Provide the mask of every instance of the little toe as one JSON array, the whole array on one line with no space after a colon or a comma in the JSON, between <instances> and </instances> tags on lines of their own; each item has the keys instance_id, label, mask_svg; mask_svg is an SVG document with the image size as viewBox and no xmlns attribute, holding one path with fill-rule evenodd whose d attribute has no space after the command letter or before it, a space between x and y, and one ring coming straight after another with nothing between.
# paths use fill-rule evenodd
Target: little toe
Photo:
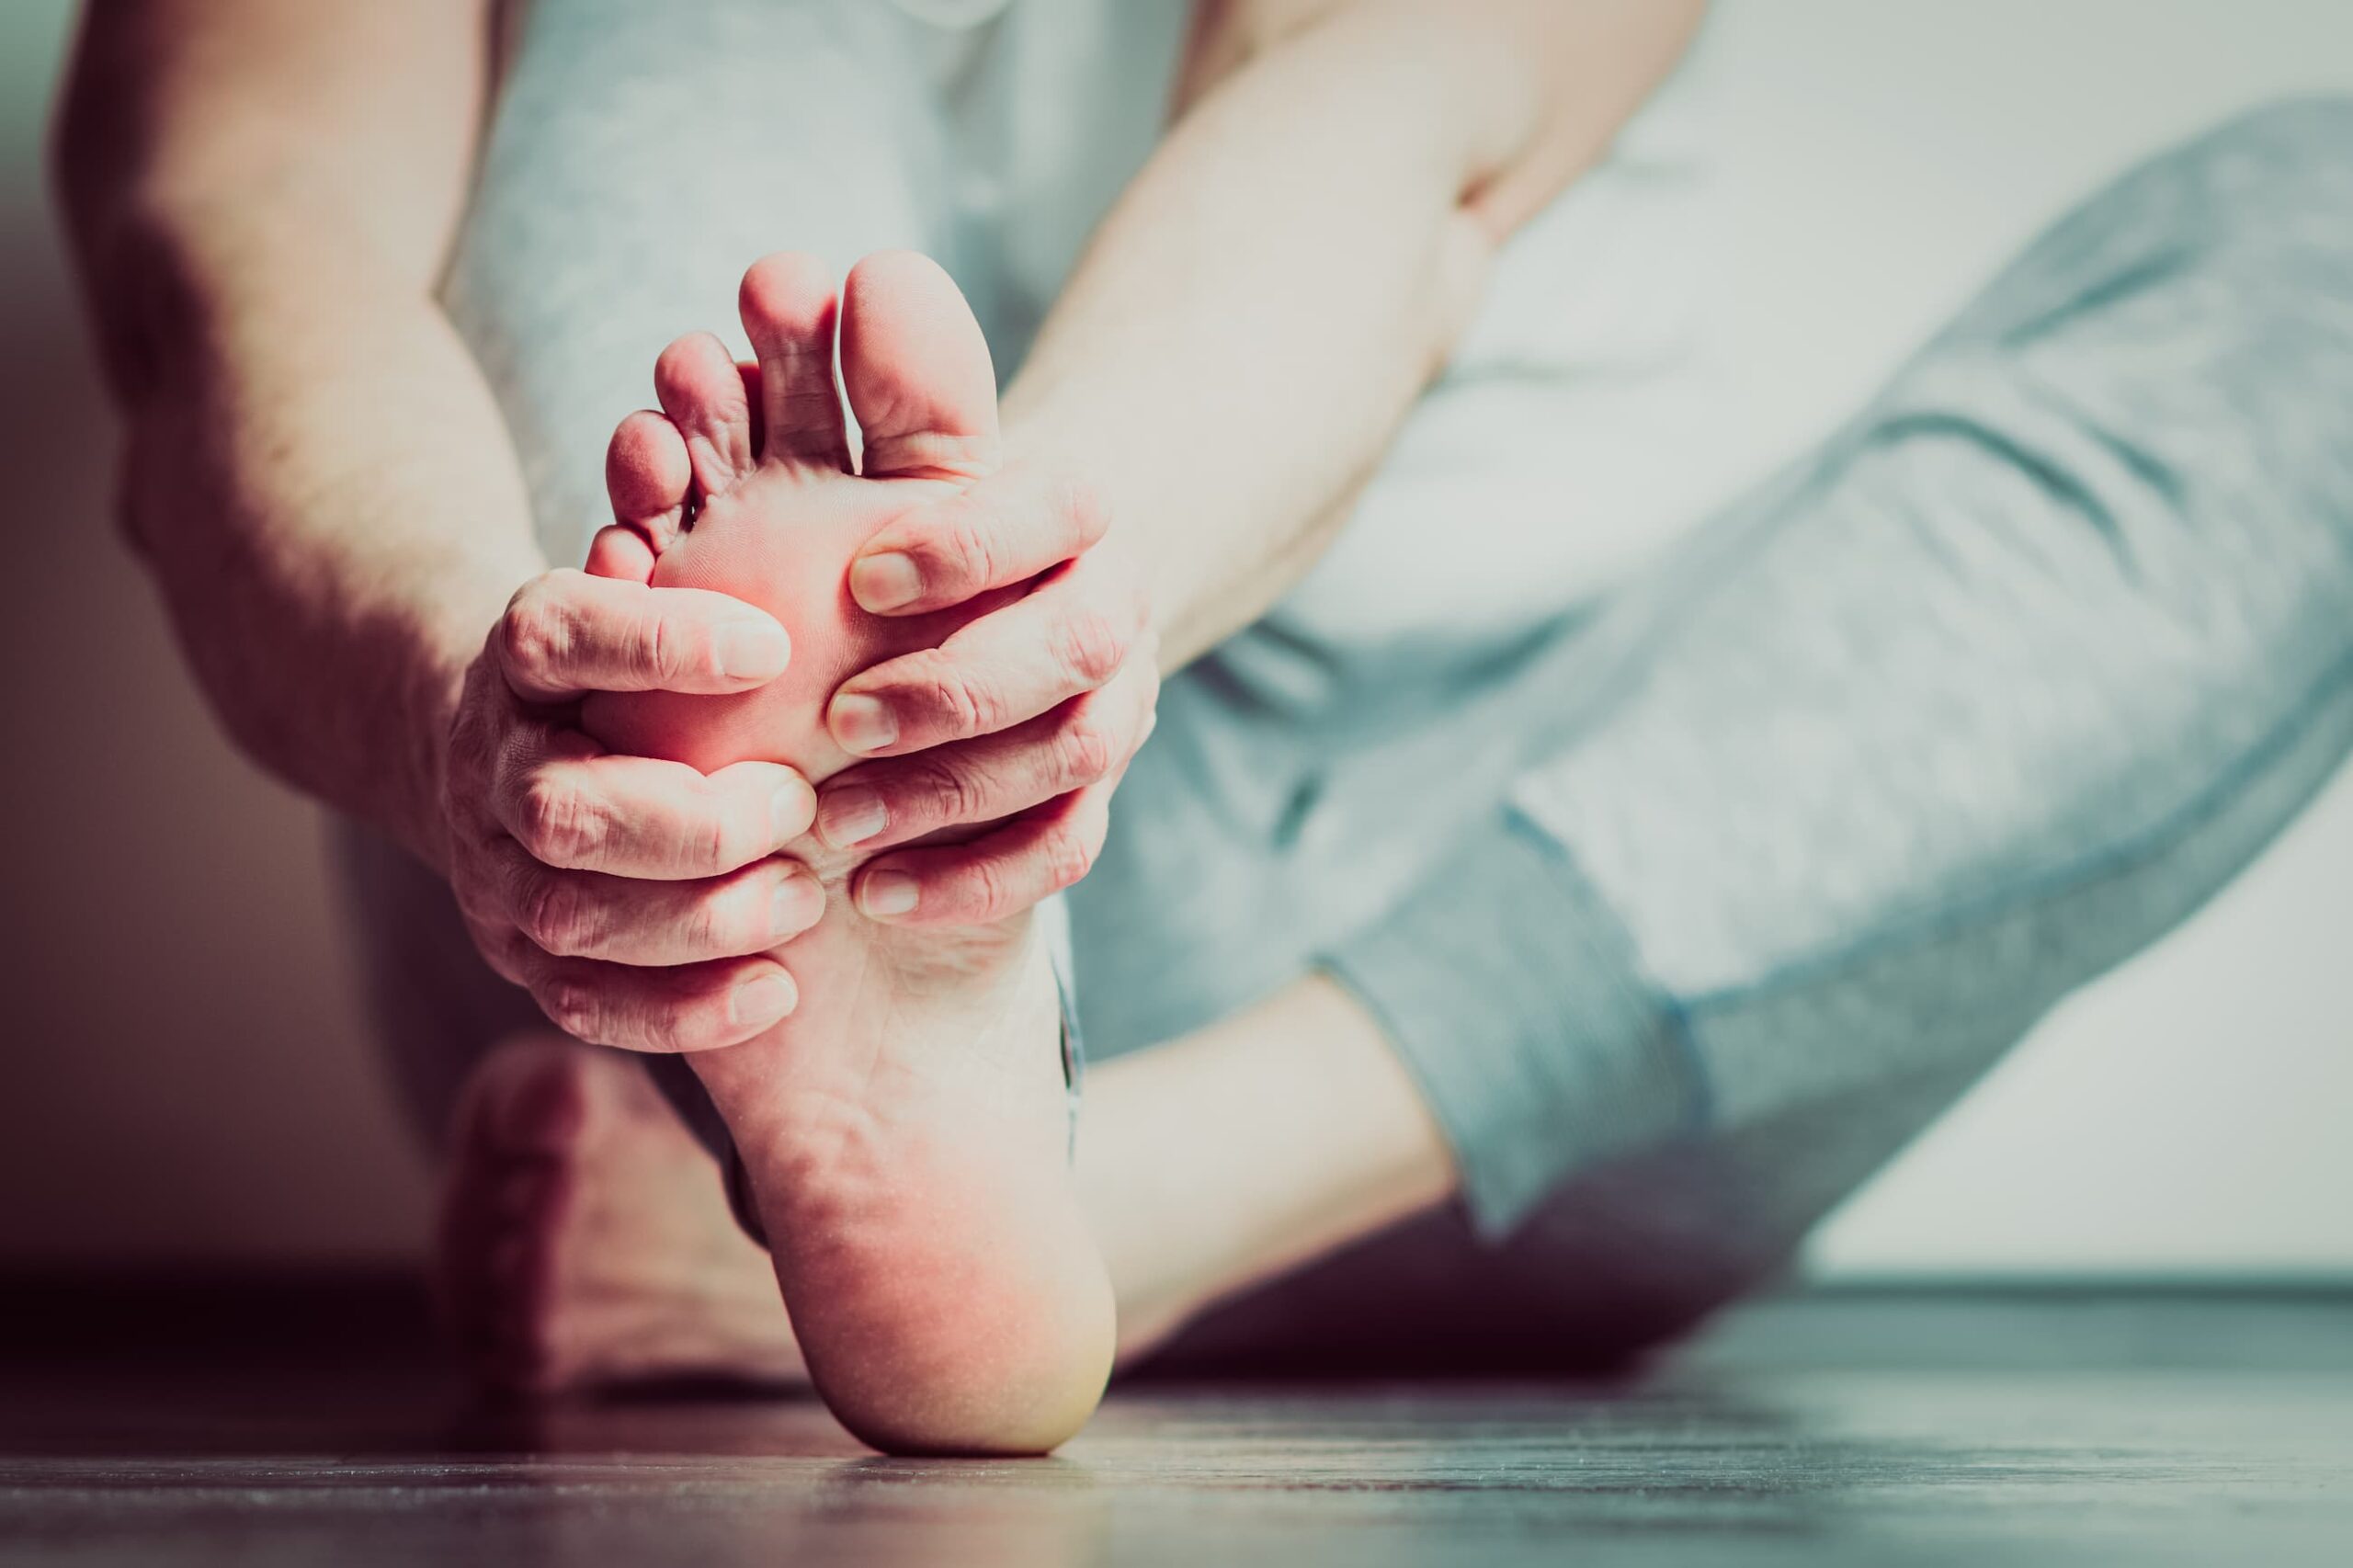
<instances>
[{"instance_id":1,"label":"little toe","mask_svg":"<svg viewBox=\"0 0 2353 1568\"><path fill-rule=\"evenodd\" d=\"M872 477L976 478L999 466L1000 448L995 381L986 340L967 302L944 268L917 252L888 251L868 256L853 268L845 287L841 312L842 380L864 442L862 472Z\"/></svg>"},{"instance_id":2,"label":"little toe","mask_svg":"<svg viewBox=\"0 0 2353 1568\"><path fill-rule=\"evenodd\" d=\"M710 333L696 333L676 340L664 350L655 364L655 385L659 403L685 443L693 481L707 494L721 494L752 471L754 455L751 409L743 376L723 343Z\"/></svg>"},{"instance_id":3,"label":"little toe","mask_svg":"<svg viewBox=\"0 0 2353 1568\"><path fill-rule=\"evenodd\" d=\"M831 271L813 256L782 251L760 259L745 272L739 290L739 313L758 361L758 400L766 432L760 454L768 460L800 461L847 472L849 466L845 421L834 372L835 338L839 302Z\"/></svg>"}]
</instances>

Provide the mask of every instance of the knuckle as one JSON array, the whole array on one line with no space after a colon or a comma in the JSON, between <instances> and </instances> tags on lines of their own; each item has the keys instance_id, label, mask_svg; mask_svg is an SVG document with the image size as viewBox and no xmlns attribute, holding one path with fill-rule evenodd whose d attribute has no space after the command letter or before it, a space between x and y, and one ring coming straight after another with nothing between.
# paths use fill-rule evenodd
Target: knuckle
<instances>
[{"instance_id":1,"label":"knuckle","mask_svg":"<svg viewBox=\"0 0 2353 1568\"><path fill-rule=\"evenodd\" d=\"M1058 739L1060 776L1075 783L1092 783L1107 776L1119 762L1118 750L1112 739L1094 718L1082 712L1071 717Z\"/></svg>"},{"instance_id":2,"label":"knuckle","mask_svg":"<svg viewBox=\"0 0 2353 1568\"><path fill-rule=\"evenodd\" d=\"M941 657L929 661L921 681L925 699L937 710L951 734L963 738L992 733L1003 726L997 718L1002 705L985 683Z\"/></svg>"},{"instance_id":3,"label":"knuckle","mask_svg":"<svg viewBox=\"0 0 2353 1568\"><path fill-rule=\"evenodd\" d=\"M577 885L571 878L543 875L533 879L521 894L516 923L527 937L546 952L562 957L577 956L596 945L588 915Z\"/></svg>"},{"instance_id":4,"label":"knuckle","mask_svg":"<svg viewBox=\"0 0 2353 1568\"><path fill-rule=\"evenodd\" d=\"M736 839L733 813L719 810L702 810L694 812L684 822L681 848L685 869L715 875L741 858L733 854Z\"/></svg>"},{"instance_id":5,"label":"knuckle","mask_svg":"<svg viewBox=\"0 0 2353 1568\"><path fill-rule=\"evenodd\" d=\"M1082 835L1066 827L1047 835L1040 846L1040 858L1044 869L1046 884L1051 891L1062 891L1082 880L1091 869L1095 857L1093 848Z\"/></svg>"},{"instance_id":6,"label":"knuckle","mask_svg":"<svg viewBox=\"0 0 2353 1568\"><path fill-rule=\"evenodd\" d=\"M970 906L972 919L983 923L1000 918L1010 911L1013 894L1004 868L995 861L983 860L971 868L965 878L965 897Z\"/></svg>"},{"instance_id":7,"label":"knuckle","mask_svg":"<svg viewBox=\"0 0 2353 1568\"><path fill-rule=\"evenodd\" d=\"M676 930L683 951L699 958L742 950L757 943L766 934L756 902L759 884L747 884L747 890L709 894L696 900L682 915Z\"/></svg>"},{"instance_id":8,"label":"knuckle","mask_svg":"<svg viewBox=\"0 0 2353 1568\"><path fill-rule=\"evenodd\" d=\"M1090 688L1103 684L1119 671L1127 655L1129 630L1111 617L1093 608L1074 609L1061 620L1057 632L1056 660L1063 668Z\"/></svg>"},{"instance_id":9,"label":"knuckle","mask_svg":"<svg viewBox=\"0 0 2353 1568\"><path fill-rule=\"evenodd\" d=\"M609 826L603 813L574 789L541 776L527 785L518 802L517 835L532 857L546 864L574 868L595 858L608 837Z\"/></svg>"},{"instance_id":10,"label":"knuckle","mask_svg":"<svg viewBox=\"0 0 2353 1568\"><path fill-rule=\"evenodd\" d=\"M724 994L680 986L657 992L658 999L648 1002L643 1017L635 1020L634 1035L640 1048L660 1052L690 1051L721 1042L726 1033Z\"/></svg>"},{"instance_id":11,"label":"knuckle","mask_svg":"<svg viewBox=\"0 0 2353 1568\"><path fill-rule=\"evenodd\" d=\"M543 579L524 585L510 600L496 632L501 659L510 671L543 673L560 665L570 646L570 621L543 585Z\"/></svg>"},{"instance_id":12,"label":"knuckle","mask_svg":"<svg viewBox=\"0 0 2353 1568\"><path fill-rule=\"evenodd\" d=\"M648 614L639 620L632 642L642 672L657 682L679 673L678 662L682 656L681 639L667 619L658 614Z\"/></svg>"},{"instance_id":13,"label":"knuckle","mask_svg":"<svg viewBox=\"0 0 2353 1568\"><path fill-rule=\"evenodd\" d=\"M543 981L538 995L543 1011L562 1031L586 1043L607 1043L605 1011L593 987L575 978L555 976Z\"/></svg>"},{"instance_id":14,"label":"knuckle","mask_svg":"<svg viewBox=\"0 0 2353 1568\"><path fill-rule=\"evenodd\" d=\"M987 520L969 506L956 508L938 534L935 546L946 577L963 588L974 588L995 581L996 552Z\"/></svg>"},{"instance_id":15,"label":"knuckle","mask_svg":"<svg viewBox=\"0 0 2353 1568\"><path fill-rule=\"evenodd\" d=\"M979 791L961 771L944 762L919 758L911 762L894 795L913 808L905 814L928 826L949 825L978 820L984 812ZM898 813L895 800L892 812Z\"/></svg>"},{"instance_id":16,"label":"knuckle","mask_svg":"<svg viewBox=\"0 0 2353 1568\"><path fill-rule=\"evenodd\" d=\"M642 616L634 631L633 646L640 673L656 687L667 688L685 678L699 676L715 676L720 673L715 643L670 615L651 609Z\"/></svg>"}]
</instances>

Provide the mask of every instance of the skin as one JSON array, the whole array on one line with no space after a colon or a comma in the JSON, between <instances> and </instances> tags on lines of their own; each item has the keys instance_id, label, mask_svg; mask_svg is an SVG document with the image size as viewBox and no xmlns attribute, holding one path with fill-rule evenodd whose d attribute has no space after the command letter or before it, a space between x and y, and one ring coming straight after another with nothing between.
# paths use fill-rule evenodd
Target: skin
<instances>
[{"instance_id":1,"label":"skin","mask_svg":"<svg viewBox=\"0 0 2353 1568\"><path fill-rule=\"evenodd\" d=\"M747 691L777 676L790 656L781 627L728 597L550 569L535 550L518 472L485 385L431 296L463 199L489 86L488 27L479 0L324 8L296 0L119 0L86 21L59 142L59 184L110 374L129 424L123 522L155 575L195 674L231 734L262 765L339 810L385 826L451 881L484 954L504 972L637 1050L711 1050L772 1028L795 994L769 949L801 920L783 849L816 823L885 820L857 845L916 884L915 902L880 917L916 924L988 922L1033 903L1069 866L1068 846L892 849L938 824L990 820L1025 765L1005 735L1104 684L1101 632L1148 584L1147 631L1116 648L1174 669L1257 614L1311 563L1475 303L1495 246L1597 155L1686 40L1697 5L1494 0L1212 5L1202 12L1172 131L1097 233L1005 403L1006 468L938 505L957 525L884 528L849 570L851 592L876 614L926 613L1061 565L1051 584L943 644L853 676L828 710L835 740L867 761L813 790L794 769L754 760L713 772L605 752L572 722L585 693ZM1443 1199L1454 1181L1446 1151L1373 1020L1330 982L1312 977L1260 1007L1097 1074L1079 1176L1132 1346L1216 1298ZM1131 733L1074 790L1107 792Z\"/></svg>"},{"instance_id":2,"label":"skin","mask_svg":"<svg viewBox=\"0 0 2353 1568\"><path fill-rule=\"evenodd\" d=\"M732 1134L813 1381L836 1417L865 1440L892 1452L1028 1453L1051 1450L1091 1415L1109 1372L1114 1336L1113 1296L1071 1181L1056 983L1025 912L987 923L901 924L873 918L877 880L866 878L861 901L845 897L838 853L811 854L808 862L833 892L823 917L780 956L813 982L790 1017L755 1040L687 1058ZM849 555L877 528L997 463L996 383L981 328L938 265L910 252L868 256L839 287L814 257L782 252L753 265L739 290L740 315L759 363L750 377L719 357L665 383L673 449L696 472L669 499L699 502L697 519L652 553L651 581L727 589L770 608L792 628L815 672L734 698L609 693L590 701L583 722L610 744L710 767L765 756L823 779L848 762L823 724L824 701L839 676L995 613L997 594L930 616L872 617L845 589ZM1081 797L1044 801L995 837L1071 831ZM839 322L839 383L858 423L863 458L854 470L833 373ZM1103 822L1092 812L1072 841L1091 855ZM707 339L687 338L665 356L693 355ZM747 386L764 413L755 439Z\"/></svg>"}]
</instances>

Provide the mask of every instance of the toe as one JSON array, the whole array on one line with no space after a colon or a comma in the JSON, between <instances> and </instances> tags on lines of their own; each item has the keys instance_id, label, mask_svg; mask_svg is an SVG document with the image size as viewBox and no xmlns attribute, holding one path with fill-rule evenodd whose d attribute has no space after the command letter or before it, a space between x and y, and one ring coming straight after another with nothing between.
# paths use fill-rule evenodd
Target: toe
<instances>
[{"instance_id":1,"label":"toe","mask_svg":"<svg viewBox=\"0 0 2353 1568\"><path fill-rule=\"evenodd\" d=\"M606 464L607 487L616 523L600 530L592 542L585 568L591 575L650 583L656 559L677 537L692 487L692 467L685 438L665 415L642 410L623 419L608 444Z\"/></svg>"},{"instance_id":2,"label":"toe","mask_svg":"<svg viewBox=\"0 0 2353 1568\"><path fill-rule=\"evenodd\" d=\"M770 460L798 461L846 472L849 465L844 419L833 369L838 301L831 271L813 256L785 251L763 258L745 272L739 291L739 313L758 361L759 403L766 432L761 455Z\"/></svg>"},{"instance_id":3,"label":"toe","mask_svg":"<svg viewBox=\"0 0 2353 1568\"><path fill-rule=\"evenodd\" d=\"M584 567L588 575L646 584L651 582L655 563L655 551L645 537L634 530L616 524L601 528L592 540Z\"/></svg>"},{"instance_id":4,"label":"toe","mask_svg":"<svg viewBox=\"0 0 2353 1568\"><path fill-rule=\"evenodd\" d=\"M570 1152L580 1140L588 1109L588 1098L578 1064L557 1055L516 1077L490 1108L490 1137L501 1149L515 1156L559 1156Z\"/></svg>"},{"instance_id":5,"label":"toe","mask_svg":"<svg viewBox=\"0 0 2353 1568\"><path fill-rule=\"evenodd\" d=\"M641 534L657 555L676 536L692 490L695 475L686 438L668 416L650 409L631 414L619 425L608 445L605 470L608 493L616 524Z\"/></svg>"},{"instance_id":6,"label":"toe","mask_svg":"<svg viewBox=\"0 0 2353 1568\"><path fill-rule=\"evenodd\" d=\"M940 266L916 252L892 251L868 256L852 270L843 292L841 340L842 379L864 443L863 472L876 477L973 478L995 469L1000 459L995 376L986 342L968 303Z\"/></svg>"},{"instance_id":7,"label":"toe","mask_svg":"<svg viewBox=\"0 0 2353 1568\"><path fill-rule=\"evenodd\" d=\"M696 333L674 341L656 360L655 385L660 404L684 442L693 482L707 494L719 494L752 471L754 453L751 410L743 376L724 345L711 333Z\"/></svg>"}]
</instances>

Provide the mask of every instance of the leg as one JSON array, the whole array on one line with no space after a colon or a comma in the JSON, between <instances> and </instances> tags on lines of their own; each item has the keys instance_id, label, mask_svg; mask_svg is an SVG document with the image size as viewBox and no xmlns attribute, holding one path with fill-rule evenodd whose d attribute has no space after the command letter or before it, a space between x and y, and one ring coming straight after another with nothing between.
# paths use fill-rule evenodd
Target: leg
<instances>
[{"instance_id":1,"label":"leg","mask_svg":"<svg viewBox=\"0 0 2353 1568\"><path fill-rule=\"evenodd\" d=\"M1532 765L1383 921L1333 946L1330 966L1382 1026L1426 1095L1458 1163L1466 1216L1438 1213L1347 1251L1204 1324L1202 1340L1394 1352L1439 1328L1483 1345L1623 1350L1679 1327L1772 1267L1820 1214L1931 1118L2052 1004L2183 918L2264 844L2339 762L2353 736L2353 460L2341 435L2353 380L2353 105L2298 105L2250 118L2138 171L2041 240L1839 439L1519 676L1517 693L1551 692ZM1347 1305L1380 1297L1380 1322Z\"/></svg>"},{"instance_id":2,"label":"leg","mask_svg":"<svg viewBox=\"0 0 2353 1568\"><path fill-rule=\"evenodd\" d=\"M601 510L599 454L616 415L642 398L647 358L685 323L716 318L745 260L785 240L841 259L895 244L940 251L949 238L940 137L913 60L927 42L923 27L886 6L646 6L620 0L521 7L483 168L446 285L449 312L494 389L523 458L548 557L578 562ZM726 1211L718 1178L700 1179L676 1121L639 1113L605 1052L546 1049L544 1020L472 954L445 890L393 849L355 829L345 833L345 867L375 1011L399 1085L426 1142L449 1147L438 1275L475 1372L494 1386L547 1392L627 1376L730 1370L766 1380L798 1361L764 1253L736 1234L727 1248L701 1245ZM555 1116L553 1146L540 1112L571 1104L594 1114ZM489 1062L503 1041L535 1041ZM544 1200L517 1206L511 1195L528 1188Z\"/></svg>"},{"instance_id":3,"label":"leg","mask_svg":"<svg viewBox=\"0 0 2353 1568\"><path fill-rule=\"evenodd\" d=\"M384 839L346 824L337 843L366 984L402 1098L422 1142L436 1150L443 1176L432 1274L445 1324L471 1378L495 1393L540 1395L654 1381L721 1379L770 1387L805 1382L805 1372L764 1251L743 1234L729 1210L716 1163L656 1094L636 1060L556 1035L527 995L489 971L472 949L446 885Z\"/></svg>"},{"instance_id":4,"label":"leg","mask_svg":"<svg viewBox=\"0 0 2353 1568\"><path fill-rule=\"evenodd\" d=\"M648 358L688 324L726 321L732 288L747 259L787 245L824 256L838 269L870 251L902 246L944 256L955 237L944 133L919 63L937 38L896 6L820 4L754 6L703 0L652 7L626 0L566 0L562 4L504 7L520 27L482 159L479 181L444 287L449 313L496 392L529 482L542 546L551 562L578 562L603 510L600 457L616 418L641 401Z\"/></svg>"},{"instance_id":5,"label":"leg","mask_svg":"<svg viewBox=\"0 0 2353 1568\"><path fill-rule=\"evenodd\" d=\"M1076 1429L1099 1397L1113 1347L1110 1291L1072 1190L1059 1001L1045 947L1028 915L984 927L913 928L875 921L850 893L855 858L807 839L794 848L825 887L823 916L781 951L801 994L790 1017L751 1041L685 1058L726 1126L815 1384L836 1415L862 1437L892 1451L1045 1451ZM861 612L843 587L855 550L890 520L995 465L995 384L979 327L944 271L907 252L869 256L853 269L837 302L828 271L790 252L756 264L742 287L743 324L758 352L756 423L739 371L710 338L684 340L663 358L665 421L625 425L615 444L616 507L624 519L658 519L599 548L609 567L633 559L654 584L725 591L768 608L794 635L793 666L767 687L726 698L600 692L584 706L583 727L615 750L718 767L757 756L821 779L851 762L823 723L827 694L847 671L939 641L992 601L934 616L889 619ZM863 458L853 472L833 369L838 313L841 387L859 423Z\"/></svg>"}]
</instances>

